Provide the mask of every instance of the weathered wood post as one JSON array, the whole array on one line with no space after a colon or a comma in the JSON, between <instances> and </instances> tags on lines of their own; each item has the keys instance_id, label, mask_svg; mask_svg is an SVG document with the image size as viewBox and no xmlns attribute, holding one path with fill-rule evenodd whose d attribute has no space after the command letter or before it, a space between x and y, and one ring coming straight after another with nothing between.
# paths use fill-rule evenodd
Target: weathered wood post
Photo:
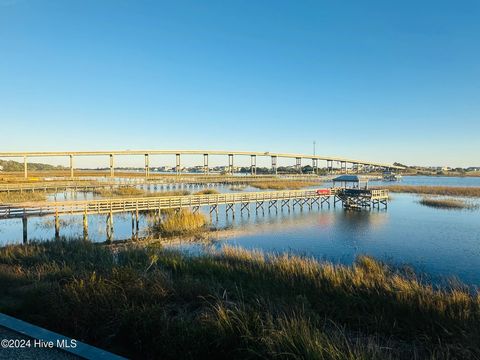
<instances>
[{"instance_id":1,"label":"weathered wood post","mask_svg":"<svg viewBox=\"0 0 480 360\"><path fill-rule=\"evenodd\" d=\"M28 220L26 215L25 214L22 218L23 232L23 243L26 244L28 243Z\"/></svg>"},{"instance_id":2,"label":"weathered wood post","mask_svg":"<svg viewBox=\"0 0 480 360\"><path fill-rule=\"evenodd\" d=\"M111 211L107 216L106 227L107 238L107 242L111 242L113 237L113 215Z\"/></svg>"},{"instance_id":3,"label":"weathered wood post","mask_svg":"<svg viewBox=\"0 0 480 360\"><path fill-rule=\"evenodd\" d=\"M132 236L132 240L134 240L135 236L135 216L133 210L131 213L131 226Z\"/></svg>"},{"instance_id":4,"label":"weathered wood post","mask_svg":"<svg viewBox=\"0 0 480 360\"><path fill-rule=\"evenodd\" d=\"M60 225L58 211L55 214L55 238L57 241L60 237Z\"/></svg>"},{"instance_id":5,"label":"weathered wood post","mask_svg":"<svg viewBox=\"0 0 480 360\"><path fill-rule=\"evenodd\" d=\"M88 218L86 210L85 213L83 215L83 237L86 242L88 239Z\"/></svg>"}]
</instances>

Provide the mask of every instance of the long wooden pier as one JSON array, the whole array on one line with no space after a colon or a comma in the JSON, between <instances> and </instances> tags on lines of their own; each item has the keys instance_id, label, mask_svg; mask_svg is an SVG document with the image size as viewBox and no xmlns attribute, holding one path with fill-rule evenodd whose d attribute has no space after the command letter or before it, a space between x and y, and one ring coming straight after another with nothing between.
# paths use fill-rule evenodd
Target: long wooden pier
<instances>
[{"instance_id":1,"label":"long wooden pier","mask_svg":"<svg viewBox=\"0 0 480 360\"><path fill-rule=\"evenodd\" d=\"M300 181L319 182L323 180L316 175L270 176L259 175L237 176L200 176L196 175L190 176L173 176L175 175L153 178L119 178L115 180L105 180L101 181L95 180L55 180L15 183L10 183L0 184L0 192L29 192L42 191L46 192L87 191L99 188L109 188L131 186L149 187L166 189L176 188L184 186L193 188L203 186L236 185L247 185L250 183L260 181Z\"/></svg>"},{"instance_id":2,"label":"long wooden pier","mask_svg":"<svg viewBox=\"0 0 480 360\"><path fill-rule=\"evenodd\" d=\"M84 238L88 239L88 215L107 215L107 240L111 240L113 232L113 215L119 213L132 213L132 233L138 233L139 223L139 213L147 211L160 214L162 210L189 208L194 212L198 211L201 207L209 207L209 213L218 215L219 206L224 205L226 214L230 212L235 216L235 205L240 205L240 212L250 212L250 205L254 205L255 211L276 210L286 208L291 209L297 206L301 208L305 206L310 209L316 204L319 208L325 204L334 206L340 201L345 208L356 207L373 207L387 206L388 196L388 190L382 189L362 190L358 193L351 193L349 189L337 188L330 189L253 192L172 196L159 196L77 201L47 202L27 202L16 204L0 204L0 218L6 219L21 218L23 223L23 242L28 242L27 226L29 217L55 216L55 237L58 238L60 233L60 224L59 217L67 215L83 215L83 224Z\"/></svg>"}]
</instances>

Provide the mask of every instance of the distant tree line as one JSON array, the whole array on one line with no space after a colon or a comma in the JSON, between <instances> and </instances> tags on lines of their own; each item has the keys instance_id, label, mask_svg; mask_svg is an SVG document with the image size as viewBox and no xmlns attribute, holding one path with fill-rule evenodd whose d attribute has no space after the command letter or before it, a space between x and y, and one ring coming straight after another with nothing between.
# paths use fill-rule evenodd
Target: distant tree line
<instances>
[{"instance_id":1,"label":"distant tree line","mask_svg":"<svg viewBox=\"0 0 480 360\"><path fill-rule=\"evenodd\" d=\"M0 169L5 172L24 171L24 163L11 160L0 160ZM30 161L27 165L27 169L34 171L39 170L37 171L46 170L59 170L66 168L62 166L56 166L47 164L39 163L30 163Z\"/></svg>"}]
</instances>

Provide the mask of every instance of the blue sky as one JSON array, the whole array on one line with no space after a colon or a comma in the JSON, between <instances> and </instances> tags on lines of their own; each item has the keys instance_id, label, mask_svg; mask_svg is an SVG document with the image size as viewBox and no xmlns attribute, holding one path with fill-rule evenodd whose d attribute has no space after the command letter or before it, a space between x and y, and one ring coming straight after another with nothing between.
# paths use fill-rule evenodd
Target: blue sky
<instances>
[{"instance_id":1,"label":"blue sky","mask_svg":"<svg viewBox=\"0 0 480 360\"><path fill-rule=\"evenodd\" d=\"M223 149L312 153L312 141L317 141L317 153L388 162L398 161L409 164L471 166L480 164L480 1L384 1L319 1L134 1L0 0L0 150L173 149Z\"/></svg>"}]
</instances>

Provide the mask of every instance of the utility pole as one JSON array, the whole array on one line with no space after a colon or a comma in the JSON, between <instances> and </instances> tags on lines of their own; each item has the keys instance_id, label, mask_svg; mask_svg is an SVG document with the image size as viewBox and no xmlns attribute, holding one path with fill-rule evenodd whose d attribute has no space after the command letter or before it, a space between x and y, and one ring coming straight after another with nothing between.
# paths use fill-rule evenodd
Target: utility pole
<instances>
[{"instance_id":1,"label":"utility pole","mask_svg":"<svg viewBox=\"0 0 480 360\"><path fill-rule=\"evenodd\" d=\"M316 155L316 141L313 141L313 155Z\"/></svg>"}]
</instances>

